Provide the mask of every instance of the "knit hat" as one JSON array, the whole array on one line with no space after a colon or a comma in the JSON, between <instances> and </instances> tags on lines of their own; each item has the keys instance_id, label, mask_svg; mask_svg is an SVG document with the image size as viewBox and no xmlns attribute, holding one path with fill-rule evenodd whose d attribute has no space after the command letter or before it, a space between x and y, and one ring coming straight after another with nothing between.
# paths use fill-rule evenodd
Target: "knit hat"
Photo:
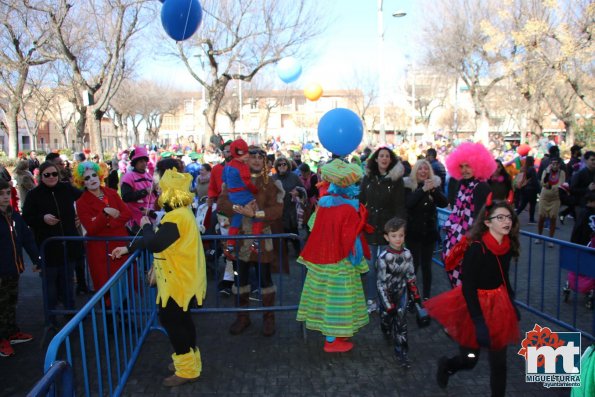
<instances>
[{"instance_id":1,"label":"knit hat","mask_svg":"<svg viewBox=\"0 0 595 397\"><path fill-rule=\"evenodd\" d=\"M190 188L192 180L192 176L187 173L179 173L176 168L172 168L165 171L165 172L159 181L159 185L162 192L158 201L159 205L163 207L166 203L170 207L175 209L176 208L189 206L192 202L194 197L193 193L190 192Z\"/></svg>"},{"instance_id":2,"label":"knit hat","mask_svg":"<svg viewBox=\"0 0 595 397\"><path fill-rule=\"evenodd\" d=\"M247 154L249 149L247 144L243 139L239 138L231 143L230 150L233 158L237 158L245 154Z\"/></svg>"},{"instance_id":3,"label":"knit hat","mask_svg":"<svg viewBox=\"0 0 595 397\"><path fill-rule=\"evenodd\" d=\"M346 187L357 183L362 177L363 172L360 166L353 164L349 164L339 159L335 159L322 167L321 175L323 180L327 181L340 187Z\"/></svg>"}]
</instances>

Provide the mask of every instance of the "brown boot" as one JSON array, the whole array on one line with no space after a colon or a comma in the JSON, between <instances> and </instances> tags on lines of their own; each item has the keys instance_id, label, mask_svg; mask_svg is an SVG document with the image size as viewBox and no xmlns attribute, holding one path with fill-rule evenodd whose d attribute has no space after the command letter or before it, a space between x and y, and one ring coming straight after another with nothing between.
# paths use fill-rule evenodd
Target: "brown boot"
<instances>
[{"instance_id":1,"label":"brown boot","mask_svg":"<svg viewBox=\"0 0 595 397\"><path fill-rule=\"evenodd\" d=\"M263 315L263 323L262 334L267 337L274 335L276 331L275 324L275 315L273 311L266 311ZM266 307L274 306L275 302L275 287L263 288L262 298L263 306Z\"/></svg>"},{"instance_id":2,"label":"brown boot","mask_svg":"<svg viewBox=\"0 0 595 397\"><path fill-rule=\"evenodd\" d=\"M238 312L236 319L232 324L229 329L230 334L234 335L238 335L244 332L251 324L248 312ZM250 285L241 287L240 286L239 303L239 308L245 308L249 307L249 297ZM236 292L234 286L234 293Z\"/></svg>"}]
</instances>

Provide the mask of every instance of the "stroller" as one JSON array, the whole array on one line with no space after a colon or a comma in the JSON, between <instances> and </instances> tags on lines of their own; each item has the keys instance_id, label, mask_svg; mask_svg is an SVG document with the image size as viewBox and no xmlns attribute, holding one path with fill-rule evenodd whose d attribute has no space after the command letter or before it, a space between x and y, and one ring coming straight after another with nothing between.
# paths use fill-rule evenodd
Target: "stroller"
<instances>
[{"instance_id":1,"label":"stroller","mask_svg":"<svg viewBox=\"0 0 595 397\"><path fill-rule=\"evenodd\" d=\"M564 302L568 302L572 290L576 290L577 293L585 294L585 307L590 310L593 309L595 297L595 279L590 275L578 274L572 271L569 271L567 280L562 292L563 292ZM593 236L592 241L586 246L591 247L595 247L595 236ZM590 264L585 261L580 265L588 266Z\"/></svg>"}]
</instances>

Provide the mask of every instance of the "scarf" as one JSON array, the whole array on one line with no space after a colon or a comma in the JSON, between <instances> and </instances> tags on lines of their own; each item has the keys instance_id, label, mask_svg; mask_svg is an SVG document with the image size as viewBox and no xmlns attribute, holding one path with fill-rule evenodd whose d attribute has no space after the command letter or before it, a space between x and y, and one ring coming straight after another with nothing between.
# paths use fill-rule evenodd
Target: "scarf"
<instances>
[{"instance_id":1,"label":"scarf","mask_svg":"<svg viewBox=\"0 0 595 397\"><path fill-rule=\"evenodd\" d=\"M494 236L487 230L482 237L482 241L486 246L494 255L499 256L506 254L510 249L510 239L508 235L503 235L502 243L498 243Z\"/></svg>"}]
</instances>

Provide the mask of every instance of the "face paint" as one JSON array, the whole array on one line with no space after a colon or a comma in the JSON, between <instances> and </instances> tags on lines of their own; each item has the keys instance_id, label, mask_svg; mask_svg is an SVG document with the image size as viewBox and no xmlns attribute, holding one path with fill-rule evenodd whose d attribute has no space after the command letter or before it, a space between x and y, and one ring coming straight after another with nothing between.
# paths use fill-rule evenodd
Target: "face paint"
<instances>
[{"instance_id":1,"label":"face paint","mask_svg":"<svg viewBox=\"0 0 595 397\"><path fill-rule=\"evenodd\" d=\"M89 190L95 190L99 188L100 186L100 181L96 171L92 169L86 169L83 175L84 183L86 189Z\"/></svg>"}]
</instances>

